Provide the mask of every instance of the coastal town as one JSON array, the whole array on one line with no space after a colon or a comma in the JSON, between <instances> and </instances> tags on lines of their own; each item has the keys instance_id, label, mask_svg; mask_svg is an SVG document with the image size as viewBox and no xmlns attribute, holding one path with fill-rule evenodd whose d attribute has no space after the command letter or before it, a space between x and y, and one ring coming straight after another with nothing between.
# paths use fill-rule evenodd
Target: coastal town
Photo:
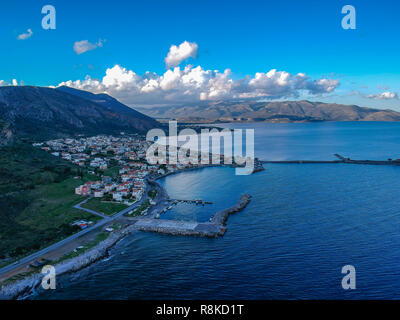
<instances>
[{"instance_id":1,"label":"coastal town","mask_svg":"<svg viewBox=\"0 0 400 320\"><path fill-rule=\"evenodd\" d=\"M38 147L45 151L50 152L53 156L60 157L81 167L83 172L85 171L98 179L89 181L75 188L74 192L78 195L98 198L102 201L122 203L130 205L142 199L145 193L146 185L146 177L152 176L155 177L185 169L206 166L198 161L198 164L187 163L167 164L150 164L146 159L146 152L151 144L142 137L138 135L123 135L119 137L100 135L92 137L82 137L78 139L69 138L52 140L45 142L32 144L34 147ZM218 160L223 164L224 156L220 155ZM256 170L261 168L257 161L256 163Z\"/></svg>"},{"instance_id":2,"label":"coastal town","mask_svg":"<svg viewBox=\"0 0 400 320\"><path fill-rule=\"evenodd\" d=\"M89 196L106 201L126 204L130 205L140 200L144 195L146 187L145 178L151 175L159 176L193 166L191 165L174 164L168 165L163 164L159 165L149 164L146 160L146 151L151 143L145 141L141 136L135 135L123 135L119 137L99 135L92 137L84 137L77 139L70 138L51 140L46 142L33 144L34 146L51 153L53 156L60 157L77 165L82 168L82 175L85 171L97 180L90 180L74 189L75 194L83 196Z\"/></svg>"},{"instance_id":3,"label":"coastal town","mask_svg":"<svg viewBox=\"0 0 400 320\"><path fill-rule=\"evenodd\" d=\"M65 218L74 232L61 240L3 267L3 273L10 272L11 280L30 275L36 279L37 275L35 271L48 260L63 265L63 261L69 261L67 270L89 264L106 254L108 248L112 246L124 235L134 230L181 235L215 237L222 236L226 229L225 224L229 214L243 209L250 200L250 195L243 195L234 206L212 215L209 221L205 223L194 221L185 222L166 219L160 219L162 214L181 202L203 205L211 203L200 199L171 199L161 185L157 183L157 179L182 171L212 166L226 166L239 167L234 164L225 164L223 155L208 154L211 163L200 162L204 155L194 153L198 161L190 161L186 163L159 163L146 154L152 143L147 141L140 135L122 133L118 136L100 135L90 137L62 138L33 143L33 147L74 164L74 174L64 183L59 184L61 189L64 184L67 188L60 190L58 202L64 197L73 201L65 204ZM262 164L256 159L253 173L262 169ZM13 292L19 292L19 285L8 287ZM72 216L68 218L68 210L75 210ZM166 147L165 152L170 155L171 150ZM220 163L214 163L216 158ZM224 217L217 221L219 216Z\"/></svg>"}]
</instances>

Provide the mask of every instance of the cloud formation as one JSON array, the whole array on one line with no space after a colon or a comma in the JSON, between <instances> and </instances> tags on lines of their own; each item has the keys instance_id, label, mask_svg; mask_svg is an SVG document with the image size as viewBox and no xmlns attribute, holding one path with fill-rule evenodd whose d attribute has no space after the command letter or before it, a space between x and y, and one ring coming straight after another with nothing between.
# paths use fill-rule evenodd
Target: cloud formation
<instances>
[{"instance_id":1,"label":"cloud formation","mask_svg":"<svg viewBox=\"0 0 400 320\"><path fill-rule=\"evenodd\" d=\"M191 57L196 58L198 50L198 46L197 44L193 42L193 43L186 41L185 41L178 46L174 45L171 46L166 58L165 59L165 63L167 67L167 68L174 67L178 66L181 62Z\"/></svg>"},{"instance_id":2,"label":"cloud formation","mask_svg":"<svg viewBox=\"0 0 400 320\"><path fill-rule=\"evenodd\" d=\"M6 81L2 80L0 80L0 87L3 86L8 86L12 85L13 86L17 86L19 85L17 80L16 79L12 79L12 83L11 84ZM23 81L21 81L21 85L24 85Z\"/></svg>"},{"instance_id":3,"label":"cloud formation","mask_svg":"<svg viewBox=\"0 0 400 320\"><path fill-rule=\"evenodd\" d=\"M104 40L101 40L101 39L96 43L92 43L87 40L84 40L75 42L73 48L76 54L77 53L79 55L88 51L95 50L95 49L103 46Z\"/></svg>"},{"instance_id":4,"label":"cloud formation","mask_svg":"<svg viewBox=\"0 0 400 320\"><path fill-rule=\"evenodd\" d=\"M33 33L31 29L29 29L28 28L27 33L23 33L19 35L18 35L17 39L20 40L25 40L29 38L33 35Z\"/></svg>"},{"instance_id":5,"label":"cloud formation","mask_svg":"<svg viewBox=\"0 0 400 320\"><path fill-rule=\"evenodd\" d=\"M367 98L375 100L388 100L399 99L399 98L398 94L393 92L388 91L377 94L371 94L366 96Z\"/></svg>"},{"instance_id":6,"label":"cloud formation","mask_svg":"<svg viewBox=\"0 0 400 320\"><path fill-rule=\"evenodd\" d=\"M237 80L233 80L231 69L226 69L223 73L216 70L205 70L200 66L194 67L189 65L183 68L177 67L167 70L162 76L151 72L147 72L141 76L119 65L113 67L108 68L104 77L100 80L87 76L85 80L69 81L61 82L59 86L64 85L97 93L105 92L130 105L140 104L145 105L153 105L170 103L179 104L213 100L252 99L259 99L296 98L302 93L317 95L332 92L339 84L339 80L327 79L318 79L314 80L303 74L293 75L287 72L273 69L265 73L256 73L254 77L248 76Z\"/></svg>"},{"instance_id":7,"label":"cloud formation","mask_svg":"<svg viewBox=\"0 0 400 320\"><path fill-rule=\"evenodd\" d=\"M172 45L165 61L168 66L174 66L161 75L148 71L144 74L140 75L120 65L116 65L106 70L105 76L101 79L94 79L87 75L84 80L66 81L59 84L96 93L106 92L129 105L153 105L194 103L202 101L244 99L263 99L296 98L301 94L318 95L329 93L335 90L339 84L338 80L325 78L317 79L312 79L302 72L294 75L287 72L274 69L264 72L258 72L254 75L234 80L231 70L227 69L222 72L215 70L207 70L200 66L195 67L190 65L183 67L178 66L182 61L190 57L195 57L198 50L198 44L185 41L178 46ZM85 40L80 42L76 49L78 54L91 49L94 45Z\"/></svg>"}]
</instances>

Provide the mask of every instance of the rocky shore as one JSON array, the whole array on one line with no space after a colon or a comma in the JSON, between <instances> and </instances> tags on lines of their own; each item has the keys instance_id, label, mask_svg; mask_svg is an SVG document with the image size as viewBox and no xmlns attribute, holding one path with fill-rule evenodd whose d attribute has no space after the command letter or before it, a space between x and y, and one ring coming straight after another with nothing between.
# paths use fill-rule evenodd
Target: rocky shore
<instances>
[{"instance_id":1,"label":"rocky shore","mask_svg":"<svg viewBox=\"0 0 400 320\"><path fill-rule=\"evenodd\" d=\"M112 233L108 238L86 252L78 256L58 264L54 266L56 270L56 277L69 273L76 272L92 264L108 255L109 249L115 245L121 239L136 229L134 225L130 225L125 228ZM30 295L41 283L43 275L39 272L20 280L4 285L0 290L0 299L6 299L8 300L21 298L26 295Z\"/></svg>"},{"instance_id":2,"label":"rocky shore","mask_svg":"<svg viewBox=\"0 0 400 320\"><path fill-rule=\"evenodd\" d=\"M230 214L243 210L247 206L251 199L250 194L242 194L234 206L217 212L209 222L199 223L194 221L190 222L170 220L159 220L152 218L141 218L136 222L120 230L111 233L108 238L92 248L78 256L59 263L54 266L56 270L56 276L58 277L65 274L77 272L102 259L108 255L109 249L113 247L116 243L127 235L137 230L155 232L173 235L212 237L224 236L226 229L225 225ZM0 300L8 299L7 300L24 298L32 294L40 286L44 275L38 272L28 276L26 278L3 285L0 289ZM167 192L157 181L157 180L170 174L155 178L152 182L158 186L162 194L161 203L169 198ZM180 170L171 174L192 170L197 170L205 167L192 168ZM207 167L212 167L217 165L208 165Z\"/></svg>"},{"instance_id":3,"label":"rocky shore","mask_svg":"<svg viewBox=\"0 0 400 320\"><path fill-rule=\"evenodd\" d=\"M231 207L220 211L216 213L210 222L216 224L222 225L226 225L227 220L229 216L230 215L234 213L238 212L244 209L248 204L251 200L251 196L248 194L242 194L239 199L235 205Z\"/></svg>"}]
</instances>

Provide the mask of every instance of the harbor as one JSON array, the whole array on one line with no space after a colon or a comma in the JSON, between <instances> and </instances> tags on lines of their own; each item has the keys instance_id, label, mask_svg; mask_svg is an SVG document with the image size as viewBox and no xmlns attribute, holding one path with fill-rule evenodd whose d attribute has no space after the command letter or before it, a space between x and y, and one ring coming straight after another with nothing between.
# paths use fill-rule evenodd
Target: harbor
<instances>
[{"instance_id":1,"label":"harbor","mask_svg":"<svg viewBox=\"0 0 400 320\"><path fill-rule=\"evenodd\" d=\"M140 231L144 231L162 233L172 235L197 236L206 237L214 237L223 236L226 231L226 225L229 215L241 211L249 204L251 197L249 194L242 194L234 206L220 211L216 213L211 217L209 222L184 221L172 220L144 219L140 219L135 223L135 227Z\"/></svg>"}]
</instances>

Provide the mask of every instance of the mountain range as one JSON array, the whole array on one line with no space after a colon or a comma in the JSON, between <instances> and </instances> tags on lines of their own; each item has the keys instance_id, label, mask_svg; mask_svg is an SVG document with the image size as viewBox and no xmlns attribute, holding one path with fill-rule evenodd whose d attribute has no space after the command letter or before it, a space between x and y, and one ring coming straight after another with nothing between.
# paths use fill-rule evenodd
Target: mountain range
<instances>
[{"instance_id":1,"label":"mountain range","mask_svg":"<svg viewBox=\"0 0 400 320\"><path fill-rule=\"evenodd\" d=\"M304 101L297 101L261 102L256 101L236 102L226 102L226 101L187 106L181 106L138 108L138 110L157 119L175 119L181 122L192 123L239 122L258 122L262 121L271 122L301 122L324 121L400 121L400 113L392 110L385 110L362 107L354 105L345 105L330 103Z\"/></svg>"},{"instance_id":2,"label":"mountain range","mask_svg":"<svg viewBox=\"0 0 400 320\"><path fill-rule=\"evenodd\" d=\"M114 98L106 94L96 94L67 87L50 88L46 87L19 86L0 87L0 145L24 138L30 140L42 140L68 136L85 135L132 133L146 133L150 128L160 127L160 123L154 119L175 119L182 123L254 122L301 122L324 121L400 121L400 113L392 110L375 109L350 105L304 101L283 101L267 102L253 101L237 102L221 101L194 105L162 107L136 108L139 112L123 104Z\"/></svg>"},{"instance_id":3,"label":"mountain range","mask_svg":"<svg viewBox=\"0 0 400 320\"><path fill-rule=\"evenodd\" d=\"M52 88L25 86L7 86L0 88L0 144L5 144L18 138L43 139L78 135L115 134L123 131L129 133L143 133L152 128L159 126L157 121L123 104L106 94L96 94L67 87Z\"/></svg>"}]
</instances>

